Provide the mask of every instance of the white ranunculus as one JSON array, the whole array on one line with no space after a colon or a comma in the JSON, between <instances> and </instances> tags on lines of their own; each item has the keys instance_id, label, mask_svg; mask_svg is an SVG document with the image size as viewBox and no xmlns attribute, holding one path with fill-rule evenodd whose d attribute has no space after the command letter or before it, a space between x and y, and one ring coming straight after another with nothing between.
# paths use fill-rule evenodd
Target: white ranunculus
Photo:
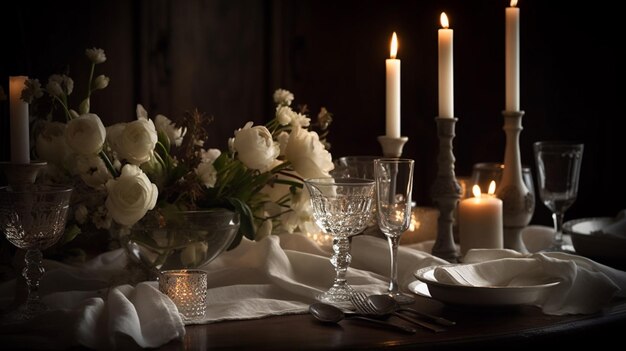
<instances>
[{"instance_id":1,"label":"white ranunculus","mask_svg":"<svg viewBox=\"0 0 626 351\"><path fill-rule=\"evenodd\" d=\"M91 219L97 229L109 229L111 225L112 218L109 212L105 206L98 206L98 207L92 216Z\"/></svg>"},{"instance_id":2,"label":"white ranunculus","mask_svg":"<svg viewBox=\"0 0 626 351\"><path fill-rule=\"evenodd\" d=\"M282 225L287 232L292 233L297 229L304 233L316 233L321 231L315 222L310 202L310 197L308 191L304 190L298 190L296 193L291 195L290 206L291 211L285 213L280 217Z\"/></svg>"},{"instance_id":3,"label":"white ranunculus","mask_svg":"<svg viewBox=\"0 0 626 351\"><path fill-rule=\"evenodd\" d=\"M292 120L295 113L289 106L279 105L276 109L276 118L280 125L286 125L290 124Z\"/></svg>"},{"instance_id":4,"label":"white ranunculus","mask_svg":"<svg viewBox=\"0 0 626 351\"><path fill-rule=\"evenodd\" d=\"M320 141L317 133L308 131L299 127L295 127L292 131L285 151L285 155L288 161L290 161L295 171L304 178L311 178L328 177L330 172L334 167L331 154L326 150L324 146Z\"/></svg>"},{"instance_id":5,"label":"white ranunculus","mask_svg":"<svg viewBox=\"0 0 626 351\"><path fill-rule=\"evenodd\" d=\"M278 89L274 92L273 96L274 102L277 104L287 106L291 105L292 101L294 100L294 96L290 91L283 89Z\"/></svg>"},{"instance_id":6,"label":"white ranunculus","mask_svg":"<svg viewBox=\"0 0 626 351\"><path fill-rule=\"evenodd\" d=\"M140 118L138 120L124 124L112 126L109 130L111 134L108 139L112 148L120 159L124 159L133 164L140 165L150 159L158 139L156 130L152 120Z\"/></svg>"},{"instance_id":7,"label":"white ranunculus","mask_svg":"<svg viewBox=\"0 0 626 351\"><path fill-rule=\"evenodd\" d=\"M65 130L67 126L65 123L57 122L43 122L43 127L41 131L37 136L35 142L35 149L39 159L55 165L61 168L70 151L70 149L65 140Z\"/></svg>"},{"instance_id":8,"label":"white ranunculus","mask_svg":"<svg viewBox=\"0 0 626 351\"><path fill-rule=\"evenodd\" d=\"M186 246L181 253L180 259L184 266L196 266L202 262L207 256L208 247L208 243L204 242L196 242Z\"/></svg>"},{"instance_id":9,"label":"white ranunculus","mask_svg":"<svg viewBox=\"0 0 626 351\"><path fill-rule=\"evenodd\" d=\"M248 122L243 128L236 131L233 145L239 159L245 165L249 168L258 170L262 172L267 171L279 155L280 151L279 145L275 143L269 130L263 126L256 126L252 127L253 122Z\"/></svg>"},{"instance_id":10,"label":"white ranunculus","mask_svg":"<svg viewBox=\"0 0 626 351\"><path fill-rule=\"evenodd\" d=\"M103 49L97 48L93 47L95 48L90 49L86 49L85 53L86 55L92 63L97 64L98 64L102 63L106 61L106 57L105 53Z\"/></svg>"},{"instance_id":11,"label":"white ranunculus","mask_svg":"<svg viewBox=\"0 0 626 351\"><path fill-rule=\"evenodd\" d=\"M76 158L76 169L82 180L89 186L93 188L98 188L103 186L108 180L112 179L112 176L108 170L103 160L99 156L94 154L95 155L78 155Z\"/></svg>"},{"instance_id":12,"label":"white ranunculus","mask_svg":"<svg viewBox=\"0 0 626 351\"><path fill-rule=\"evenodd\" d=\"M61 75L55 74L50 76L47 84L46 89L50 95L61 97L64 95L70 95L73 91L74 83L72 79L65 75Z\"/></svg>"},{"instance_id":13,"label":"white ranunculus","mask_svg":"<svg viewBox=\"0 0 626 351\"><path fill-rule=\"evenodd\" d=\"M154 120L155 126L157 131L165 133L169 140L169 143L178 146L180 146L183 140L186 131L182 128L176 128L170 119L162 115L157 115Z\"/></svg>"},{"instance_id":14,"label":"white ranunculus","mask_svg":"<svg viewBox=\"0 0 626 351\"><path fill-rule=\"evenodd\" d=\"M255 235L255 241L259 241L267 237L272 233L273 227L272 221L268 219L269 220L264 220L261 224L256 230Z\"/></svg>"},{"instance_id":15,"label":"white ranunculus","mask_svg":"<svg viewBox=\"0 0 626 351\"><path fill-rule=\"evenodd\" d=\"M88 210L84 204L79 204L74 212L74 217L76 221L80 224L84 224L86 222L89 212Z\"/></svg>"},{"instance_id":16,"label":"white ranunculus","mask_svg":"<svg viewBox=\"0 0 626 351\"><path fill-rule=\"evenodd\" d=\"M97 115L87 113L80 116L69 121L65 133L66 143L71 147L74 152L85 155L98 153L101 150L106 137L106 130L101 120Z\"/></svg>"},{"instance_id":17,"label":"white ranunculus","mask_svg":"<svg viewBox=\"0 0 626 351\"><path fill-rule=\"evenodd\" d=\"M113 220L122 225L131 226L141 219L149 210L153 209L156 204L158 193L156 185L152 184L143 171L135 165L127 164L122 168L121 175L116 179L109 180L106 185L108 195L105 204L106 207Z\"/></svg>"}]
</instances>

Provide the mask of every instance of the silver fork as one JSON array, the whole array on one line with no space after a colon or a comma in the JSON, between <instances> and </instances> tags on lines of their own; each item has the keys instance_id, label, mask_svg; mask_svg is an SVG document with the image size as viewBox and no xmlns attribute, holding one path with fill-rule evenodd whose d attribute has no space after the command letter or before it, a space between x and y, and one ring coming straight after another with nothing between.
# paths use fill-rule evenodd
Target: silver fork
<instances>
[{"instance_id":1,"label":"silver fork","mask_svg":"<svg viewBox=\"0 0 626 351\"><path fill-rule=\"evenodd\" d=\"M369 315L384 316L388 313L384 313L375 308L375 307L368 299L366 294L362 292L356 292L352 294L350 299L355 308L358 313L363 314ZM412 318L399 313L394 311L390 314L409 322L435 332L445 331L446 329L442 327L423 321Z\"/></svg>"}]
</instances>

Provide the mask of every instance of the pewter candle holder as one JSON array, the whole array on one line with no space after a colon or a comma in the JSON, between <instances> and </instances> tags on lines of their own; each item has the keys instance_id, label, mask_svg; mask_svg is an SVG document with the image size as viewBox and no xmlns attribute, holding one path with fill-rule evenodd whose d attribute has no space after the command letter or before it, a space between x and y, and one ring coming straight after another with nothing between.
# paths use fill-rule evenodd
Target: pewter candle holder
<instances>
[{"instance_id":1,"label":"pewter candle holder","mask_svg":"<svg viewBox=\"0 0 626 351\"><path fill-rule=\"evenodd\" d=\"M452 141L455 135L455 125L458 120L457 118L448 118L436 117L437 128L439 141L438 166L437 176L431 189L431 195L440 213L439 215L436 241L432 249L432 254L450 262L456 262L458 259L458 255L454 241L453 234L454 213L459 201L461 197L461 188L456 179L454 169L455 158L454 158Z\"/></svg>"},{"instance_id":2,"label":"pewter candle holder","mask_svg":"<svg viewBox=\"0 0 626 351\"><path fill-rule=\"evenodd\" d=\"M506 141L504 162L504 166L501 184L497 187L496 196L503 200L503 218L504 236L503 241L504 247L521 252L527 252L521 238L521 232L529 223L534 212L535 202L534 195L526 186L523 180L519 142L519 137L523 128L522 125L522 118L525 111L503 111L504 121L504 125L503 129L506 135Z\"/></svg>"},{"instance_id":3,"label":"pewter candle holder","mask_svg":"<svg viewBox=\"0 0 626 351\"><path fill-rule=\"evenodd\" d=\"M383 152L383 157L394 157L399 158L402 154L404 144L408 141L408 137L404 136L398 138L394 138L386 136L379 136L378 140L381 145Z\"/></svg>"}]
</instances>

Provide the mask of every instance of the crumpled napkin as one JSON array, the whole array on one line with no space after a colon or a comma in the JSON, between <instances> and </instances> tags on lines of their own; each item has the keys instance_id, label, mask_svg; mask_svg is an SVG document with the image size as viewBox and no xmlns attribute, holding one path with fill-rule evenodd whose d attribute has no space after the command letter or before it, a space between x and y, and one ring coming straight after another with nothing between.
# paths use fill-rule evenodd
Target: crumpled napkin
<instances>
[{"instance_id":1,"label":"crumpled napkin","mask_svg":"<svg viewBox=\"0 0 626 351\"><path fill-rule=\"evenodd\" d=\"M158 291L157 282L141 282L134 287L124 283L131 280L127 268L128 257L123 249L103 254L80 267L67 266L53 261L45 261L47 270L42 280L40 291L44 301L54 310L26 324L7 329L0 328L0 341L9 341L1 344L30 348L63 348L79 344L93 348L120 349L132 341L143 347L156 347L184 335L184 327L175 307L169 298ZM330 253L300 234L271 235L258 243L244 239L236 249L222 253L215 260L199 268L208 271L207 311L205 318L193 323L208 323L226 320L254 319L274 315L306 313L316 295L331 287L335 272L329 260ZM347 281L356 289L371 293L380 293L387 289L389 274L389 249L386 239L362 235L352 238L352 262L347 273ZM417 269L446 262L425 252L399 247L398 282L404 289L414 279L412 273ZM0 284L0 303L12 302L15 283Z\"/></svg>"},{"instance_id":2,"label":"crumpled napkin","mask_svg":"<svg viewBox=\"0 0 626 351\"><path fill-rule=\"evenodd\" d=\"M46 261L46 272L41 283L42 302L48 306L51 310L24 323L4 325L0 329L0 336L3 346L38 349L65 348L79 344L96 349L123 349L133 343L142 347L158 347L173 339L182 338L185 334L184 325L176 307L170 298L160 292L156 282L142 282L134 286L127 284L118 285L116 282L128 280L128 273L123 269L128 261L124 250L115 250L101 255L81 267L71 266L52 261ZM12 302L15 280L0 287L3 305Z\"/></svg>"},{"instance_id":3,"label":"crumpled napkin","mask_svg":"<svg viewBox=\"0 0 626 351\"><path fill-rule=\"evenodd\" d=\"M526 286L542 284L552 281L560 281L558 285L546 290L536 303L547 314L557 315L570 314L585 314L598 312L614 297L626 297L626 273L598 263L580 256L557 252L537 253L528 256L512 250L500 249L476 249L468 251L464 259L464 264L438 267L434 268L434 275L438 282L472 286Z\"/></svg>"}]
</instances>

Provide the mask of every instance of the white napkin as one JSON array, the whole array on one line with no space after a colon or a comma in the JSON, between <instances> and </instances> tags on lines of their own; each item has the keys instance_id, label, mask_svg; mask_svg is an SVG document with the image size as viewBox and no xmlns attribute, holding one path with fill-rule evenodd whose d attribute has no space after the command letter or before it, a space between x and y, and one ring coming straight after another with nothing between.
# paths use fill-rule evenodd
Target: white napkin
<instances>
[{"instance_id":1,"label":"white napkin","mask_svg":"<svg viewBox=\"0 0 626 351\"><path fill-rule=\"evenodd\" d=\"M9 329L0 329L0 339L9 341L9 345L34 348L66 347L78 344L95 348L122 348L132 340L142 347L156 347L184 335L184 326L171 300L158 291L156 282L143 282L134 287L122 284L130 279L126 264L128 259L123 249L101 255L79 268L69 266L46 260L47 271L43 278L41 292L46 303L55 310L25 325ZM223 253L213 261L200 268L208 271L207 312L205 318L194 323L208 323L225 320L251 319L274 315L306 313L316 295L328 289L332 284L335 273L329 259L330 254L302 235L298 234L271 235L258 243L244 239L236 249ZM363 235L352 238L352 261L347 273L347 280L355 289L373 293L383 292L387 289L389 272L389 249L386 240ZM421 251L400 247L398 254L398 282L404 290L413 279L412 273L417 269L446 262ZM14 281L0 285L0 302L11 302L15 287Z\"/></svg>"},{"instance_id":2,"label":"white napkin","mask_svg":"<svg viewBox=\"0 0 626 351\"><path fill-rule=\"evenodd\" d=\"M561 283L547 291L536 303L547 314L559 315L566 314L584 314L597 312L602 308L615 296L626 297L626 273L576 255L555 252L524 255L512 250L484 249L469 250L464 259L465 264L437 267L434 271L435 278L442 283L476 286L525 286L542 284L557 280Z\"/></svg>"},{"instance_id":3,"label":"white napkin","mask_svg":"<svg viewBox=\"0 0 626 351\"><path fill-rule=\"evenodd\" d=\"M52 261L45 261L47 270L42 280L40 292L43 301L51 310L23 324L8 325L0 328L0 338L5 346L13 346L23 348L66 348L77 344L97 349L122 349L134 343L142 347L158 347L173 339L182 338L185 334L184 325L176 307L170 299L159 291L156 282L141 282L134 287L128 284L118 285L114 282L129 279L128 271L124 270L127 260L124 250L116 250L101 255L79 268ZM0 292L4 305L12 301L15 284L14 281L1 285Z\"/></svg>"},{"instance_id":4,"label":"white napkin","mask_svg":"<svg viewBox=\"0 0 626 351\"><path fill-rule=\"evenodd\" d=\"M297 234L282 234L277 236L271 236L259 242L252 242L244 239L237 249L222 254L216 260L201 268L208 271L208 284L207 311L205 319L198 323L205 323L226 320L258 318L273 315L303 313L307 312L309 304L315 301L315 296L330 288L335 274L334 269L329 260L328 253L318 247L304 236ZM348 283L356 289L372 293L379 293L387 289L390 266L388 244L384 239L363 235L352 238L352 261L347 274ZM404 289L413 279L412 272L419 268L446 262L427 253L400 247L398 255L398 282Z\"/></svg>"}]
</instances>

